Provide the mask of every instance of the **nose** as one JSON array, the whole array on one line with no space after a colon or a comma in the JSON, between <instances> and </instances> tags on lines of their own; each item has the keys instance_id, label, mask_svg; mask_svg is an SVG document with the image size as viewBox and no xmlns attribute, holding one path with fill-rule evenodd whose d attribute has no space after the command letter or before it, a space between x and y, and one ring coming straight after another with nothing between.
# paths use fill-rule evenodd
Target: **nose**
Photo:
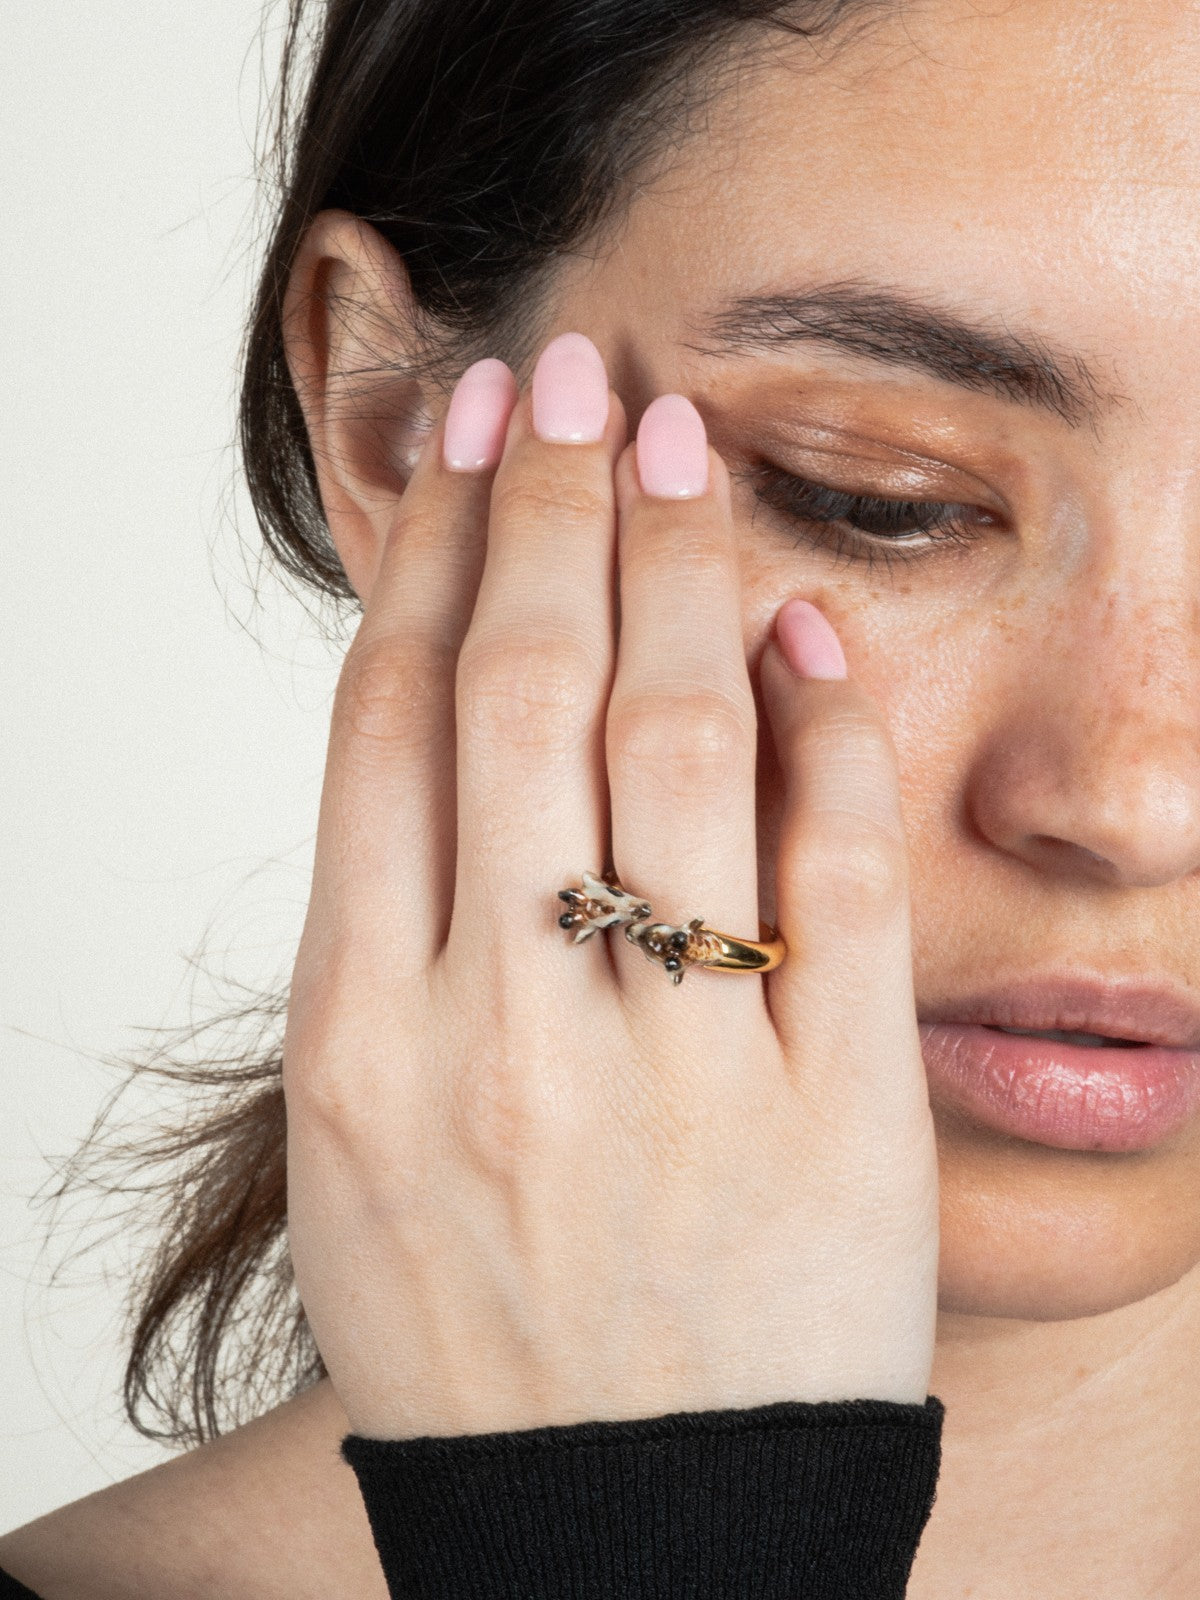
<instances>
[{"instance_id":1,"label":"nose","mask_svg":"<svg viewBox=\"0 0 1200 1600\"><path fill-rule=\"evenodd\" d=\"M1200 870L1200 629L1194 572L1186 582L1148 592L1134 575L1045 611L1044 625L1014 630L1003 662L997 715L977 751L966 791L973 826L996 847L1045 873L1111 885L1148 887L1166 884Z\"/></svg>"}]
</instances>

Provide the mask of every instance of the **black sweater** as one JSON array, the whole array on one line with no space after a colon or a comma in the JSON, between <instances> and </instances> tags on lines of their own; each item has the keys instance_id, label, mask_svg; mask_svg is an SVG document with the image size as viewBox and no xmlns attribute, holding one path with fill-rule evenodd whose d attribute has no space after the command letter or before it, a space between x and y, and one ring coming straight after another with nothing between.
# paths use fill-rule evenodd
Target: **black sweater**
<instances>
[{"instance_id":1,"label":"black sweater","mask_svg":"<svg viewBox=\"0 0 1200 1600\"><path fill-rule=\"evenodd\" d=\"M831 1402L786 1402L749 1409L706 1411L619 1422L592 1422L482 1435L390 1441L347 1437L342 1450L358 1479L391 1596L405 1600L901 1600L932 1504L940 1464L943 1403L931 1394L922 1405L867 1399ZM29 1590L0 1573L0 1600L38 1600Z\"/></svg>"}]
</instances>

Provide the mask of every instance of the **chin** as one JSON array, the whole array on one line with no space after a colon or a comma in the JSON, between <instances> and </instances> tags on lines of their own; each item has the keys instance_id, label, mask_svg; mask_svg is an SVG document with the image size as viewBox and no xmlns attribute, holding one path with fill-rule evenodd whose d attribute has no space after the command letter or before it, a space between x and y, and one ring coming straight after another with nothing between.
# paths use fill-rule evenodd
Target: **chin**
<instances>
[{"instance_id":1,"label":"chin","mask_svg":"<svg viewBox=\"0 0 1200 1600\"><path fill-rule=\"evenodd\" d=\"M939 1158L940 1216L939 1313L1045 1322L1092 1317L1141 1301L1174 1285L1200 1263L1200 1129L1189 1128L1157 1148L1121 1153L1059 1149L991 1132L951 1113L942 1114L933 1106Z\"/></svg>"}]
</instances>

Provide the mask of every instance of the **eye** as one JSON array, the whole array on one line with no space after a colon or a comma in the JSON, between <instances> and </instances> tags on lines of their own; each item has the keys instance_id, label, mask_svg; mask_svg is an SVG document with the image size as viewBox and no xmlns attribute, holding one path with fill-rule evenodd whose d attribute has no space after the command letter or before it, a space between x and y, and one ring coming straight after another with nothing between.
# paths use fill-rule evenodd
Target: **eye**
<instances>
[{"instance_id":1,"label":"eye","mask_svg":"<svg viewBox=\"0 0 1200 1600\"><path fill-rule=\"evenodd\" d=\"M900 557L906 560L940 545L970 545L984 529L997 525L998 517L983 508L962 503L900 499L850 494L771 466L761 466L751 474L757 499L791 520L808 525L811 537L851 560Z\"/></svg>"}]
</instances>

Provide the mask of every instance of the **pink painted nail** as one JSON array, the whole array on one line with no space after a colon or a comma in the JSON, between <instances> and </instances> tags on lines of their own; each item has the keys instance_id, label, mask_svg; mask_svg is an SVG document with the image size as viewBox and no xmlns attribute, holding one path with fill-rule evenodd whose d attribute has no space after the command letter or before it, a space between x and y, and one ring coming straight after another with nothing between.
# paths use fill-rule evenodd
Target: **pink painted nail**
<instances>
[{"instance_id":1,"label":"pink painted nail","mask_svg":"<svg viewBox=\"0 0 1200 1600\"><path fill-rule=\"evenodd\" d=\"M702 496L708 489L709 466L706 430L700 414L687 398L678 394L667 394L655 398L643 413L637 433L636 454L639 478L644 493L651 496L676 499Z\"/></svg>"},{"instance_id":2,"label":"pink painted nail","mask_svg":"<svg viewBox=\"0 0 1200 1600\"><path fill-rule=\"evenodd\" d=\"M609 385L603 359L592 341L580 333L565 333L552 340L540 354L532 379L532 410L534 431L545 442L594 443L603 437L609 413Z\"/></svg>"},{"instance_id":3,"label":"pink painted nail","mask_svg":"<svg viewBox=\"0 0 1200 1600\"><path fill-rule=\"evenodd\" d=\"M776 619L776 633L781 651L789 668L799 676L823 679L838 679L847 677L846 659L836 632L820 610L810 602L799 598L790 600L780 609Z\"/></svg>"},{"instance_id":4,"label":"pink painted nail","mask_svg":"<svg viewBox=\"0 0 1200 1600\"><path fill-rule=\"evenodd\" d=\"M511 370L498 359L485 358L468 367L459 380L452 395L446 418L443 437L443 462L451 470L473 472L495 467L501 458L510 415L517 398L517 385Z\"/></svg>"}]
</instances>

